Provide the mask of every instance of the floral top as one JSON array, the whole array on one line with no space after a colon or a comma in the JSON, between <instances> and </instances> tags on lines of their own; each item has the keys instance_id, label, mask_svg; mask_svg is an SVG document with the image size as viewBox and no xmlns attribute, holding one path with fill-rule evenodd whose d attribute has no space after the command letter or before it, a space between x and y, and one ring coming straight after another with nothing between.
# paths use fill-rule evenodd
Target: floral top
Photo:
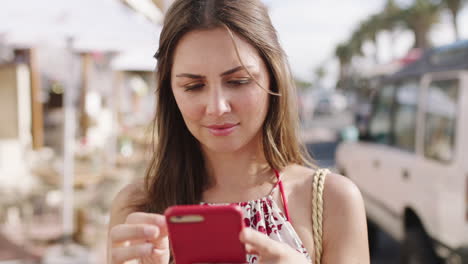
<instances>
[{"instance_id":1,"label":"floral top","mask_svg":"<svg viewBox=\"0 0 468 264\"><path fill-rule=\"evenodd\" d=\"M312 263L311 257L304 246L301 240L295 231L289 220L287 205L282 187L281 180L278 173L277 174L279 180L269 195L260 199L237 203L234 203L242 209L244 216L245 226L250 227L269 236L272 239L287 244L306 256L310 263ZM285 215L281 210L273 198L273 194L278 188L279 185L282 196L285 210ZM247 260L249 264L257 263L259 257L255 255L247 255ZM217 204L205 203L201 203L207 205L215 205Z\"/></svg>"}]
</instances>

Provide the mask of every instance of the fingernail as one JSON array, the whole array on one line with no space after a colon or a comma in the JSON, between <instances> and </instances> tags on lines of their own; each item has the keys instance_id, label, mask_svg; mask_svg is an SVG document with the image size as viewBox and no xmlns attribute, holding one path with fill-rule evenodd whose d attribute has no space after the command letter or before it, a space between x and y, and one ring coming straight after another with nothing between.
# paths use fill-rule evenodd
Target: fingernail
<instances>
[{"instance_id":1,"label":"fingernail","mask_svg":"<svg viewBox=\"0 0 468 264\"><path fill-rule=\"evenodd\" d=\"M157 229L153 227L144 227L144 232L145 236L150 237L154 237L156 235Z\"/></svg>"}]
</instances>

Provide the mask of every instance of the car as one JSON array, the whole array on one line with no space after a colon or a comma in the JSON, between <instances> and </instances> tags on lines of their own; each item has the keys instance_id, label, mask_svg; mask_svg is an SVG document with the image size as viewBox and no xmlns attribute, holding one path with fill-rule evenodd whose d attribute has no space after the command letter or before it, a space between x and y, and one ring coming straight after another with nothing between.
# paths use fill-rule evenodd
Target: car
<instances>
[{"instance_id":1,"label":"car","mask_svg":"<svg viewBox=\"0 0 468 264\"><path fill-rule=\"evenodd\" d=\"M346 97L343 95L339 93L335 92L327 92L329 93L324 93L317 98L316 101L315 114L330 115L339 113L345 110L348 106Z\"/></svg>"},{"instance_id":2,"label":"car","mask_svg":"<svg viewBox=\"0 0 468 264\"><path fill-rule=\"evenodd\" d=\"M468 61L468 41L462 41L454 44L429 50L418 60L383 80L372 102L371 113L364 132L360 133L358 141L342 142L337 149L336 158L336 167L339 172L349 178L359 187L365 202L369 230L370 240L375 242L375 228L381 229L401 243L401 263L468 263Z\"/></svg>"}]
</instances>

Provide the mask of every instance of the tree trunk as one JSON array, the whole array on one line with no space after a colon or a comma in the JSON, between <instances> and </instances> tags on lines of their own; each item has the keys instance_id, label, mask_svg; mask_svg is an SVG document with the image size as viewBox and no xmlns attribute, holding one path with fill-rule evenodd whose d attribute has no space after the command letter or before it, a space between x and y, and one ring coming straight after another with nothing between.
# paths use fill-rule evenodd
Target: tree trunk
<instances>
[{"instance_id":1,"label":"tree trunk","mask_svg":"<svg viewBox=\"0 0 468 264\"><path fill-rule=\"evenodd\" d=\"M379 47L377 38L376 38L373 43L374 47L374 62L375 64L379 64Z\"/></svg>"},{"instance_id":2,"label":"tree trunk","mask_svg":"<svg viewBox=\"0 0 468 264\"><path fill-rule=\"evenodd\" d=\"M429 30L425 29L415 29L413 31L415 38L415 48L419 48L423 50L425 50L429 48L428 34Z\"/></svg>"},{"instance_id":3,"label":"tree trunk","mask_svg":"<svg viewBox=\"0 0 468 264\"><path fill-rule=\"evenodd\" d=\"M345 64L341 63L340 62L339 72L339 76L338 80L341 81L343 81L345 77L345 66L346 68Z\"/></svg>"},{"instance_id":4,"label":"tree trunk","mask_svg":"<svg viewBox=\"0 0 468 264\"><path fill-rule=\"evenodd\" d=\"M458 12L454 11L451 11L452 15L452 22L454 30L455 38L456 41L460 40L459 26L458 25L457 20L458 16Z\"/></svg>"}]
</instances>

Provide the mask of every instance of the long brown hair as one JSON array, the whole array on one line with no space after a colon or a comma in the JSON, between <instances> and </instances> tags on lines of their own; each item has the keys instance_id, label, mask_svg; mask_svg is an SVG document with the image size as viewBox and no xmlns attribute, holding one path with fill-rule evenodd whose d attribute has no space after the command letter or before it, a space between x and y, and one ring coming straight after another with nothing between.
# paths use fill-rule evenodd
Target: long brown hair
<instances>
[{"instance_id":1,"label":"long brown hair","mask_svg":"<svg viewBox=\"0 0 468 264\"><path fill-rule=\"evenodd\" d=\"M266 7L258 0L176 0L166 14L159 42L159 49L155 56L157 60L157 98L156 115L154 121L154 143L153 156L146 174L144 198L138 202L137 208L143 211L162 214L167 207L178 204L193 204L201 202L202 194L208 183L206 167L199 143L187 129L171 89L171 72L175 48L183 35L193 30L208 29L223 27L241 36L256 48L267 66L271 81L269 91L274 95L270 95L269 106L262 130L263 151L270 168L280 170L291 163L313 166L309 155L298 139L298 116L296 106L296 93L285 54L279 43L276 31L272 25Z\"/></svg>"}]
</instances>

